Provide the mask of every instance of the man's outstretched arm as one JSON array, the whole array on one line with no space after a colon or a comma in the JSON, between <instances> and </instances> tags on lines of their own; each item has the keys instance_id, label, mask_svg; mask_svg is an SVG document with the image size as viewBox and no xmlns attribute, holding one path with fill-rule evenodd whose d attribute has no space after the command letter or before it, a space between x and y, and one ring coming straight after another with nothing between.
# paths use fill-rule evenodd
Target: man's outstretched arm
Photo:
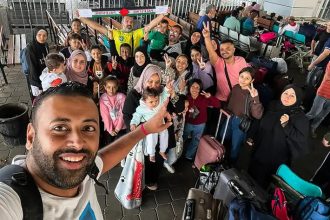
<instances>
[{"instance_id":1,"label":"man's outstretched arm","mask_svg":"<svg viewBox=\"0 0 330 220\"><path fill-rule=\"evenodd\" d=\"M119 163L123 158L125 158L130 151L140 140L146 136L140 124L134 131L132 131L99 151L99 155L102 159L103 163L103 168L102 173L109 171L113 167ZM148 134L153 133L157 133L162 131L168 128L172 124L170 115L166 109L168 102L167 100L160 110L149 120L143 124L145 130ZM168 122L164 124L164 118L168 118Z\"/></svg>"},{"instance_id":2,"label":"man's outstretched arm","mask_svg":"<svg viewBox=\"0 0 330 220\"><path fill-rule=\"evenodd\" d=\"M108 32L107 28L101 25L94 21L87 18L81 17L79 17L80 21L93 29L101 33L102 34L107 36L107 32Z\"/></svg>"}]
</instances>

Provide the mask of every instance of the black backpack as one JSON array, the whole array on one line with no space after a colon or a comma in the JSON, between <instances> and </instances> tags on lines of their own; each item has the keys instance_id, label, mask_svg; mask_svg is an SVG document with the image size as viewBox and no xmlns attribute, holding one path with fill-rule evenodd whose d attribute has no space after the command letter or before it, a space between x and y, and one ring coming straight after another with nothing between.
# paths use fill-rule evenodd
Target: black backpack
<instances>
[{"instance_id":1,"label":"black backpack","mask_svg":"<svg viewBox=\"0 0 330 220\"><path fill-rule=\"evenodd\" d=\"M30 173L22 167L18 165L7 165L0 169L0 181L11 187L18 195L20 197L22 210L23 210L23 220L43 220L43 205L40 193L36 184ZM95 182L98 185L104 188L108 195L108 191L102 183L98 182L97 178L99 170L95 163L94 164L88 174Z\"/></svg>"},{"instance_id":2,"label":"black backpack","mask_svg":"<svg viewBox=\"0 0 330 220\"><path fill-rule=\"evenodd\" d=\"M27 170L22 167L18 165L8 165L0 169L0 181L11 187L18 195L20 197L22 210L23 210L23 219L26 220L32 219L37 220L43 220L43 206L41 196L37 186L31 175Z\"/></svg>"}]
</instances>

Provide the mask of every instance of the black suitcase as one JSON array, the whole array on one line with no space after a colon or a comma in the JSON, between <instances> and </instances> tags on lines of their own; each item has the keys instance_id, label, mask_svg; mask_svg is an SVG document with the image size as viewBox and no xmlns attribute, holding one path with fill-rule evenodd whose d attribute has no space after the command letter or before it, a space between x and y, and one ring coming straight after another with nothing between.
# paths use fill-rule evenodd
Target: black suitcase
<instances>
[{"instance_id":1,"label":"black suitcase","mask_svg":"<svg viewBox=\"0 0 330 220\"><path fill-rule=\"evenodd\" d=\"M255 202L256 207L262 210L267 210L266 206L270 198L266 191L261 188L247 173L241 172L234 168L232 168L221 172L219 181L217 185L214 193L213 198L222 200L228 208L230 203L235 197L243 197Z\"/></svg>"}]
</instances>

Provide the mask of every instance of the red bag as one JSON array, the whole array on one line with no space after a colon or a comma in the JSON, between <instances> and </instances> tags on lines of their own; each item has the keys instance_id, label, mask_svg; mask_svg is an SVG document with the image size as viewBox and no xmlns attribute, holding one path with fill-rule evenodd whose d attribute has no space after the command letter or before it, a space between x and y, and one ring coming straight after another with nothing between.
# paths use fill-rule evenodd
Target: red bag
<instances>
[{"instance_id":1,"label":"red bag","mask_svg":"<svg viewBox=\"0 0 330 220\"><path fill-rule=\"evenodd\" d=\"M275 188L274 196L271 202L272 210L273 215L279 220L292 220L292 218L288 216L287 200L282 189L278 187Z\"/></svg>"},{"instance_id":2,"label":"red bag","mask_svg":"<svg viewBox=\"0 0 330 220\"><path fill-rule=\"evenodd\" d=\"M255 84L256 83L259 83L260 84L264 82L264 79L267 73L268 73L268 69L264 67L259 67L256 72L254 79Z\"/></svg>"},{"instance_id":3,"label":"red bag","mask_svg":"<svg viewBox=\"0 0 330 220\"><path fill-rule=\"evenodd\" d=\"M261 42L266 43L267 43L272 40L276 38L277 36L275 32L269 32L261 34L260 33L259 39Z\"/></svg>"}]
</instances>

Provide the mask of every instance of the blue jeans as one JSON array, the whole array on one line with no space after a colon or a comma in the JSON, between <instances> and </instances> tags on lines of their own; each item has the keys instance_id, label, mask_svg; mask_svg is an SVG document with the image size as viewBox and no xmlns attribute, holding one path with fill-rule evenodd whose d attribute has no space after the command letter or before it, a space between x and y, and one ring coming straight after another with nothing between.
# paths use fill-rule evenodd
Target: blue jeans
<instances>
[{"instance_id":1,"label":"blue jeans","mask_svg":"<svg viewBox=\"0 0 330 220\"><path fill-rule=\"evenodd\" d=\"M234 162L238 159L238 157L240 150L241 146L243 142L246 138L246 133L240 130L239 126L240 122L240 118L236 116L231 116L230 120L229 121L227 131L225 136L225 140L230 140L231 138L231 147L230 160ZM222 139L225 127L225 123L223 123L217 137L217 138L220 142L221 140Z\"/></svg>"},{"instance_id":2,"label":"blue jeans","mask_svg":"<svg viewBox=\"0 0 330 220\"><path fill-rule=\"evenodd\" d=\"M196 125L186 123L184 128L183 137L184 142L186 142L189 136L191 137L191 141L189 143L185 143L187 147L185 157L189 159L194 159L197 149L200 139L203 133L205 127L205 123L200 124Z\"/></svg>"},{"instance_id":3,"label":"blue jeans","mask_svg":"<svg viewBox=\"0 0 330 220\"><path fill-rule=\"evenodd\" d=\"M315 131L318 127L320 124L329 113L330 111L330 100L320 96L316 95L315 99L314 100L312 108L310 110L306 115L308 119L312 120L311 125L312 132L316 132Z\"/></svg>"}]
</instances>

